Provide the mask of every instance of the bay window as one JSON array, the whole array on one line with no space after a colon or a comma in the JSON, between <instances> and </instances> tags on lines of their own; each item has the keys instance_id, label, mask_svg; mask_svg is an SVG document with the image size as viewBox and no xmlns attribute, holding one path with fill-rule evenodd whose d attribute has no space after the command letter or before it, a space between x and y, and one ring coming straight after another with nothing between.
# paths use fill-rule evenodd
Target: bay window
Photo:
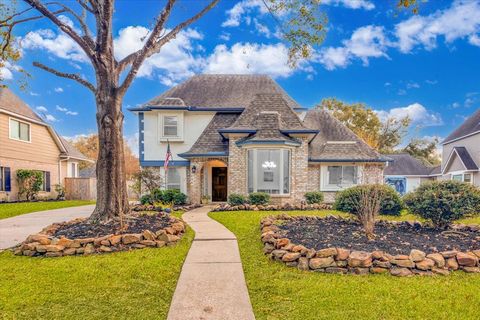
<instances>
[{"instance_id":1,"label":"bay window","mask_svg":"<svg viewBox=\"0 0 480 320\"><path fill-rule=\"evenodd\" d=\"M289 194L290 190L290 151L286 149L253 149L248 151L248 192L265 192L271 194Z\"/></svg>"}]
</instances>

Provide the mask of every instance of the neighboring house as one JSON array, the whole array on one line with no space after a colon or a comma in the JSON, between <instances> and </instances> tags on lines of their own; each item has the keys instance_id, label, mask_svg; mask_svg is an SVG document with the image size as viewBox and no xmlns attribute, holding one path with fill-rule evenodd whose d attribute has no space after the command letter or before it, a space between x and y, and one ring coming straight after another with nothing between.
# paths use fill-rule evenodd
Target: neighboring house
<instances>
[{"instance_id":1,"label":"neighboring house","mask_svg":"<svg viewBox=\"0 0 480 320\"><path fill-rule=\"evenodd\" d=\"M326 111L302 109L271 77L260 75L197 75L165 92L144 105L130 110L139 115L140 165L144 167L157 167L163 176L165 188L177 188L186 193L191 202L198 203L202 196L210 196L213 201L226 201L229 193L246 194L253 192L268 192L276 203L296 202L303 201L305 192L317 190L325 191L327 201L333 201L335 192L357 184L383 181L383 168L387 159L368 146ZM166 177L163 166L169 143L173 155ZM302 122L299 113L305 118Z\"/></svg>"},{"instance_id":2,"label":"neighboring house","mask_svg":"<svg viewBox=\"0 0 480 320\"><path fill-rule=\"evenodd\" d=\"M17 200L18 190L16 175L17 169L32 169L42 171L44 182L39 197L46 198L55 196L54 184L63 184L64 177L78 177L78 161L89 160L57 134L51 126L43 121L37 114L7 88L1 88L0 93L0 201L12 201Z\"/></svg>"},{"instance_id":3,"label":"neighboring house","mask_svg":"<svg viewBox=\"0 0 480 320\"><path fill-rule=\"evenodd\" d=\"M479 171L480 159L480 108L471 116L458 128L449 135L442 143L443 150L442 153L441 179L451 179L465 182L480 186L480 175Z\"/></svg>"},{"instance_id":4,"label":"neighboring house","mask_svg":"<svg viewBox=\"0 0 480 320\"><path fill-rule=\"evenodd\" d=\"M389 154L385 156L393 160L388 162L387 166L384 171L385 183L392 186L394 189L402 195L416 189L422 182L435 179L440 173L440 166L432 167L427 166L417 159L407 153L402 153L398 154Z\"/></svg>"}]
</instances>

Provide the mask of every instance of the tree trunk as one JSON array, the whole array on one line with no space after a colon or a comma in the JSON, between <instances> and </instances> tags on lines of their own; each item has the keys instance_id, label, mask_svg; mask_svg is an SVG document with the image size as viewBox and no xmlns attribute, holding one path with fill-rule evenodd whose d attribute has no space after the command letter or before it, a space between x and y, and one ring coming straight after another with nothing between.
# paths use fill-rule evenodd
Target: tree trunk
<instances>
[{"instance_id":1,"label":"tree trunk","mask_svg":"<svg viewBox=\"0 0 480 320\"><path fill-rule=\"evenodd\" d=\"M103 83L98 86L96 95L97 111L97 119L99 146L99 152L96 166L97 182L97 197L96 208L90 217L90 221L96 223L103 222L114 219L120 219L129 212L129 207L126 182L123 137L123 124L124 116L122 112L122 97L116 93L115 84L111 82L107 84Z\"/></svg>"}]
</instances>

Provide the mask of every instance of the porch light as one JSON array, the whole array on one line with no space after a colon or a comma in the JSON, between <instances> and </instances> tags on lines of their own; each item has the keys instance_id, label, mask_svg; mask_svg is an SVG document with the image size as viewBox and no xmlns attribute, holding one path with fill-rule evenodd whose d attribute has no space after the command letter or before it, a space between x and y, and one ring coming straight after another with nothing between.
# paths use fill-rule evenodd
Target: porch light
<instances>
[{"instance_id":1,"label":"porch light","mask_svg":"<svg viewBox=\"0 0 480 320\"><path fill-rule=\"evenodd\" d=\"M265 161L262 165L263 168L269 170L271 170L277 167L278 166L274 163L276 162L270 161Z\"/></svg>"},{"instance_id":2,"label":"porch light","mask_svg":"<svg viewBox=\"0 0 480 320\"><path fill-rule=\"evenodd\" d=\"M197 170L197 169L196 165L193 165L191 169L192 174L195 174Z\"/></svg>"}]
</instances>

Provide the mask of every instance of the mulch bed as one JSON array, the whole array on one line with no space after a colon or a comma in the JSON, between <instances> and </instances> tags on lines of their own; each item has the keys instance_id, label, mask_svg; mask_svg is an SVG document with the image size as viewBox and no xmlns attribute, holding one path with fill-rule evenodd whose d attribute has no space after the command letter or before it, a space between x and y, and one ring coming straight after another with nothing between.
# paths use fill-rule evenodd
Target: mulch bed
<instances>
[{"instance_id":1,"label":"mulch bed","mask_svg":"<svg viewBox=\"0 0 480 320\"><path fill-rule=\"evenodd\" d=\"M381 221L377 222L375 230L376 239L369 241L365 236L361 226L357 221L341 219L332 217L323 219L286 220L279 227L279 232L294 243L303 245L308 248L313 248L317 250L330 247L339 247L353 250L366 251L382 250L391 254L408 254L412 249L416 249L431 252L454 250L466 251L480 249L480 237L478 232L464 229L458 232L451 230L441 230L417 223L406 222L394 224Z\"/></svg>"},{"instance_id":2,"label":"mulch bed","mask_svg":"<svg viewBox=\"0 0 480 320\"><path fill-rule=\"evenodd\" d=\"M55 232L53 236L58 238L63 236L70 239L89 238L96 238L115 233L116 234L123 234L140 233L146 230L159 230L169 226L171 223L169 214L163 213L159 213L157 214L138 214L125 217L126 228L121 231L120 221L113 221L103 224L94 224L90 223L86 220L71 224L65 224L60 226Z\"/></svg>"}]
</instances>

